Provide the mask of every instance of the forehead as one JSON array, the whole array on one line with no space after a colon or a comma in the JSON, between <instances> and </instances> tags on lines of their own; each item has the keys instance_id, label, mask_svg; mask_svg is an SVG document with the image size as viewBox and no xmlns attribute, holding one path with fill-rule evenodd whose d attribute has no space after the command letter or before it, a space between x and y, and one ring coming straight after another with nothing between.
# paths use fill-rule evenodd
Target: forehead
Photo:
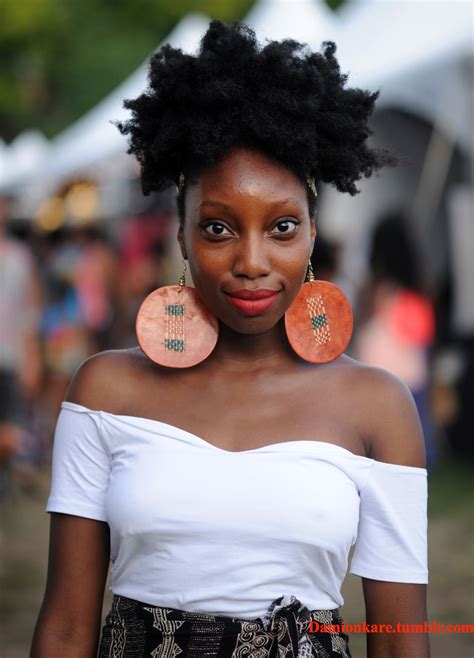
<instances>
[{"instance_id":1,"label":"forehead","mask_svg":"<svg viewBox=\"0 0 474 658\"><path fill-rule=\"evenodd\" d=\"M304 186L292 171L280 163L258 151L242 148L234 148L215 165L202 172L198 179L197 187L201 197L218 194L231 195L244 195L248 197L262 198L266 197L270 202L281 198L292 196L304 202L306 195Z\"/></svg>"}]
</instances>

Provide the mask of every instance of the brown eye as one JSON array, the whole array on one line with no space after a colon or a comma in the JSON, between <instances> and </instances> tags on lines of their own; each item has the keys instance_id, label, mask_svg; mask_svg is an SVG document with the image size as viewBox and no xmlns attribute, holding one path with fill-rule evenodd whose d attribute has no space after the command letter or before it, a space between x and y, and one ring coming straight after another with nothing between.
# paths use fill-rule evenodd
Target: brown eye
<instances>
[{"instance_id":1,"label":"brown eye","mask_svg":"<svg viewBox=\"0 0 474 658\"><path fill-rule=\"evenodd\" d=\"M299 222L289 219L285 219L280 221L279 221L272 232L276 232L278 234L286 234L296 232Z\"/></svg>"},{"instance_id":2,"label":"brown eye","mask_svg":"<svg viewBox=\"0 0 474 658\"><path fill-rule=\"evenodd\" d=\"M216 236L225 235L225 231L229 230L222 224L218 222L211 222L202 227L206 233L211 234L209 235Z\"/></svg>"}]
</instances>

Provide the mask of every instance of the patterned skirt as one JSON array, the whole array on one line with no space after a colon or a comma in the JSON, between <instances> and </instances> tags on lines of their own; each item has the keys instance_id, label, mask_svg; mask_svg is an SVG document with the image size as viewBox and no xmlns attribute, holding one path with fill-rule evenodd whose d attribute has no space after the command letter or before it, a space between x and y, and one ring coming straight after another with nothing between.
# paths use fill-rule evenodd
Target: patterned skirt
<instances>
[{"instance_id":1,"label":"patterned skirt","mask_svg":"<svg viewBox=\"0 0 474 658\"><path fill-rule=\"evenodd\" d=\"M110 611L106 617L97 658L314 658L351 658L347 635L332 626L344 623L338 609L309 611L294 595L282 596L273 601L263 617L247 620L149 605L120 595L114 595Z\"/></svg>"}]
</instances>

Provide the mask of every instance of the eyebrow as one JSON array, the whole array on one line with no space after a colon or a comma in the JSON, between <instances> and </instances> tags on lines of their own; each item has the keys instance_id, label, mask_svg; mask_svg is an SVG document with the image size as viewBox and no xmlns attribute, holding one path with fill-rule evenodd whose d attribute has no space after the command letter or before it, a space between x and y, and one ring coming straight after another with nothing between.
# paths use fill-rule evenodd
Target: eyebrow
<instances>
[{"instance_id":1,"label":"eyebrow","mask_svg":"<svg viewBox=\"0 0 474 658\"><path fill-rule=\"evenodd\" d=\"M196 206L196 210L200 209L207 206L221 208L232 211L234 208L223 202L211 200L206 200ZM272 208L284 205L288 203L293 203L301 208L300 202L294 198L288 196L288 198L276 201L269 204L269 207Z\"/></svg>"}]
</instances>

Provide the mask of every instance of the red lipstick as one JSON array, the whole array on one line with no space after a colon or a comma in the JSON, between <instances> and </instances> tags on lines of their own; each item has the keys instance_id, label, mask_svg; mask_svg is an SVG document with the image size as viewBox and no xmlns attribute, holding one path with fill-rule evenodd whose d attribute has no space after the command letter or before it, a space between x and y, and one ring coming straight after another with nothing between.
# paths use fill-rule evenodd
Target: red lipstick
<instances>
[{"instance_id":1,"label":"red lipstick","mask_svg":"<svg viewBox=\"0 0 474 658\"><path fill-rule=\"evenodd\" d=\"M243 289L232 293L227 293L226 297L231 304L241 311L248 315L253 315L258 314L266 310L274 303L280 291L264 289L248 290L250 289Z\"/></svg>"}]
</instances>

